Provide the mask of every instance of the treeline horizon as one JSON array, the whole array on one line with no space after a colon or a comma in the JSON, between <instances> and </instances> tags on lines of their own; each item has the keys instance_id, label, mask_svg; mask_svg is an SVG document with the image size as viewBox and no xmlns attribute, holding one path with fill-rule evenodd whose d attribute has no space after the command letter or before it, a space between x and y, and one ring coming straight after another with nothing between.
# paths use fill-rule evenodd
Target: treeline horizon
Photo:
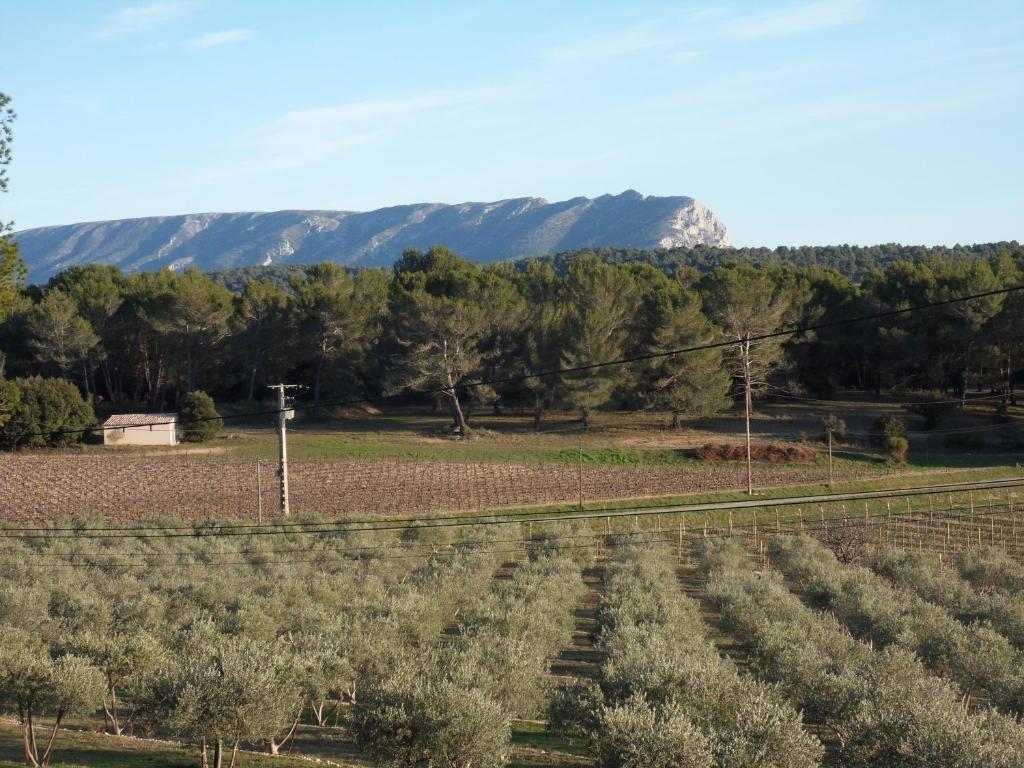
<instances>
[{"instance_id":1,"label":"treeline horizon","mask_svg":"<svg viewBox=\"0 0 1024 768\"><path fill-rule=\"evenodd\" d=\"M23 287L0 320L0 347L8 380L41 375L73 381L88 402L105 402L116 410L169 410L188 392L203 390L223 402L266 398L266 385L280 381L307 385L310 405L358 397L373 399L427 392L451 410L454 430L464 433L471 412L492 408L532 409L538 426L549 408L578 409L585 424L593 408L660 408L679 417L711 415L741 398L780 390L826 396L842 388L873 392L927 390L964 395L972 388L998 392L1010 403L1024 355L1024 295L1014 292L910 314L752 344L747 339L789 327L815 325L1020 285L1024 280L1024 248L1014 243L974 247L970 259L925 251L872 267L857 281L829 264L749 263L740 258L717 263L724 253L743 256L745 249L686 249L708 254L703 268L672 262L673 248L655 265L644 261L648 252L616 249L484 265L459 258L442 247L407 251L392 269L348 269L331 261L291 270L286 283L252 271L232 292L213 276L195 270L124 273L115 267L95 264L71 267L41 286ZM528 373L578 367L718 342L736 342L720 348L538 378L521 378ZM506 380L504 384L477 386L478 381Z\"/></svg>"},{"instance_id":2,"label":"treeline horizon","mask_svg":"<svg viewBox=\"0 0 1024 768\"><path fill-rule=\"evenodd\" d=\"M570 262L578 256L593 254L610 264L647 263L671 275L679 268L691 267L703 272L732 263L747 263L759 267L775 265L816 266L834 269L843 275L859 282L872 270L896 261L918 262L934 257L957 259L989 259L1003 252L1014 253L1022 247L1017 240L947 246L930 246L889 243L866 246L843 244L816 246L778 246L774 248L759 246L728 247L707 245L666 248L643 248L606 246L564 251L553 254L512 259L507 261L521 271L531 263L550 264L559 275L564 275ZM236 294L241 291L245 283L255 279L266 279L284 287L311 264L280 264L242 266L204 271L214 280ZM363 267L341 265L353 271Z\"/></svg>"}]
</instances>

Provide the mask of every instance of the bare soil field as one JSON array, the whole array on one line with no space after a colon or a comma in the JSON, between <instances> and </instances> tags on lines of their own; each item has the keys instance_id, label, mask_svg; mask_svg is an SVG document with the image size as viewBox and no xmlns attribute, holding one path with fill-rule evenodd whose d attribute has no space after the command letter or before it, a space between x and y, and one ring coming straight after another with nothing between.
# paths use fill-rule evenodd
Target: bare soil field
<instances>
[{"instance_id":1,"label":"bare soil field","mask_svg":"<svg viewBox=\"0 0 1024 768\"><path fill-rule=\"evenodd\" d=\"M124 522L165 515L191 520L213 517L257 518L261 511L268 520L277 510L276 466L272 461L166 455L0 455L0 521L19 523L44 522L72 516L90 516ZM294 460L289 464L292 514L322 514L334 517L428 513L578 502L581 476L579 467L563 464L367 459ZM695 463L678 466L621 466L585 465L582 469L583 498L587 501L677 495L737 489L746 481L742 463ZM819 464L755 466L755 483L760 486L822 482L823 470ZM884 468L850 464L837 471L839 480L879 476Z\"/></svg>"}]
</instances>

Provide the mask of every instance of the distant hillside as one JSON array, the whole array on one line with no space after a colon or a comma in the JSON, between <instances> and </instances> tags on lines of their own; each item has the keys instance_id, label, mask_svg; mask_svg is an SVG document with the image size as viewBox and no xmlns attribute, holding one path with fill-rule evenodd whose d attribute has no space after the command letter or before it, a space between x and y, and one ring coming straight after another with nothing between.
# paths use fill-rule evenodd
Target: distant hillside
<instances>
[{"instance_id":1,"label":"distant hillside","mask_svg":"<svg viewBox=\"0 0 1024 768\"><path fill-rule=\"evenodd\" d=\"M729 244L726 226L701 203L689 197L650 197L630 190L620 194L550 203L540 198L522 198L486 203L404 205L363 213L340 211L282 211L271 213L207 213L87 223L29 229L15 234L32 283L41 282L71 265L95 262L115 265L126 271L193 266L206 270L259 265L300 264L328 260L348 265L389 266L408 247L424 248L441 243L465 258L487 262L600 246L647 248Z\"/></svg>"}]
</instances>

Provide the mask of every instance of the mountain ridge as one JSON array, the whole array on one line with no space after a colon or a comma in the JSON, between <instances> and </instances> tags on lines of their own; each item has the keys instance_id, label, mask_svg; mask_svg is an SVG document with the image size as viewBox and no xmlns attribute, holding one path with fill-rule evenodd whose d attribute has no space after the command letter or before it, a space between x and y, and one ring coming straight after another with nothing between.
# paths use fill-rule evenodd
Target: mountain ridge
<instances>
[{"instance_id":1,"label":"mountain ridge","mask_svg":"<svg viewBox=\"0 0 1024 768\"><path fill-rule=\"evenodd\" d=\"M27 266L29 282L40 282L73 265L96 262L116 265L126 271L195 267L206 270L259 265L301 263L329 260L352 266L388 266L408 247L423 248L442 243L463 257L486 263L590 247L686 247L700 244L729 246L728 229L714 213L694 198L646 196L629 189L620 194L551 202L539 197L511 198L492 202L414 203L361 212L324 209L293 209L267 212L197 213L53 225L18 231L14 236Z\"/></svg>"}]
</instances>

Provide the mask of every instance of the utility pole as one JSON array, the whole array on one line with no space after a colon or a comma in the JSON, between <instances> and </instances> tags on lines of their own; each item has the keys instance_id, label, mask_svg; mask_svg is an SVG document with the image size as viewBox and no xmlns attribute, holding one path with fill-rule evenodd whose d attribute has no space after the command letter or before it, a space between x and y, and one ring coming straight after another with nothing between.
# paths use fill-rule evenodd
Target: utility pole
<instances>
[{"instance_id":1,"label":"utility pole","mask_svg":"<svg viewBox=\"0 0 1024 768\"><path fill-rule=\"evenodd\" d=\"M832 439L832 429L830 425L826 425L826 429L828 437L828 485L830 489L833 484L833 462Z\"/></svg>"},{"instance_id":2,"label":"utility pole","mask_svg":"<svg viewBox=\"0 0 1024 768\"><path fill-rule=\"evenodd\" d=\"M751 427L752 394L751 345L749 338L743 338L740 345L743 370L745 422L745 438L747 493L753 496L752 460Z\"/></svg>"},{"instance_id":3,"label":"utility pole","mask_svg":"<svg viewBox=\"0 0 1024 768\"><path fill-rule=\"evenodd\" d=\"M280 496L280 514L285 517L290 516L287 461L286 421L294 415L294 411L287 408L286 397L286 389L299 389L301 385L279 383L275 385L268 385L268 388L277 390L278 396L278 427L279 449L279 465L278 469Z\"/></svg>"}]
</instances>

